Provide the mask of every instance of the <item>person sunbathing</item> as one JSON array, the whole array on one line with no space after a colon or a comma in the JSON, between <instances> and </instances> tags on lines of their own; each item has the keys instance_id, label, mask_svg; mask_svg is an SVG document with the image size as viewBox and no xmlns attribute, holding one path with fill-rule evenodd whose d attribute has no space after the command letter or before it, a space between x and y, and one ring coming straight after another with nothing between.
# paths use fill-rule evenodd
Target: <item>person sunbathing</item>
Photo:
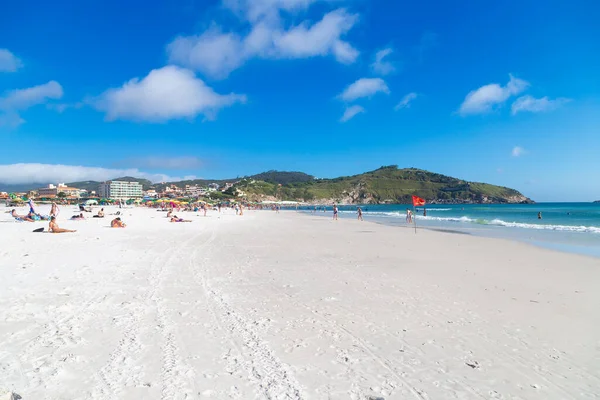
<instances>
[{"instance_id":1,"label":"person sunbathing","mask_svg":"<svg viewBox=\"0 0 600 400\"><path fill-rule=\"evenodd\" d=\"M190 220L185 220L181 218L176 217L178 216L173 216L170 220L170 222L193 222Z\"/></svg>"},{"instance_id":2,"label":"person sunbathing","mask_svg":"<svg viewBox=\"0 0 600 400\"><path fill-rule=\"evenodd\" d=\"M114 228L122 228L126 227L126 225L120 218L119 216L111 221L111 227Z\"/></svg>"},{"instance_id":3,"label":"person sunbathing","mask_svg":"<svg viewBox=\"0 0 600 400\"><path fill-rule=\"evenodd\" d=\"M49 226L49 232L54 233L69 233L76 232L76 230L72 230L64 229L60 228L55 221L57 217L52 216L50 219Z\"/></svg>"},{"instance_id":4,"label":"person sunbathing","mask_svg":"<svg viewBox=\"0 0 600 400\"><path fill-rule=\"evenodd\" d=\"M103 207L99 212L98 210L98 214L93 216L93 218L104 218L104 212Z\"/></svg>"},{"instance_id":5,"label":"person sunbathing","mask_svg":"<svg viewBox=\"0 0 600 400\"><path fill-rule=\"evenodd\" d=\"M34 220L28 216L30 215L21 215L17 214L15 209L12 209L11 213L11 217L12 216L18 221L34 222Z\"/></svg>"},{"instance_id":6,"label":"person sunbathing","mask_svg":"<svg viewBox=\"0 0 600 400\"><path fill-rule=\"evenodd\" d=\"M81 220L85 219L85 216L84 218L83 213L78 214L80 215L75 215L71 217L71 220Z\"/></svg>"}]
</instances>

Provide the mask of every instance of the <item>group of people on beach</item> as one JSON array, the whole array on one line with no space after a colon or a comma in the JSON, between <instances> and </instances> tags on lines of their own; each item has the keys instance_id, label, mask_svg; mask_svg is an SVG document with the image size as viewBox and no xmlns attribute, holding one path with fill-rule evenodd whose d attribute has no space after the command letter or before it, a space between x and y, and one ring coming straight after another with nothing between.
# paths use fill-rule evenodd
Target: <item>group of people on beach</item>
<instances>
[{"instance_id":1,"label":"group of people on beach","mask_svg":"<svg viewBox=\"0 0 600 400\"><path fill-rule=\"evenodd\" d=\"M16 221L21 222L49 221L48 232L53 233L68 233L77 232L75 230L60 228L56 221L60 211L57 203L52 203L50 213L49 215L42 215L36 211L34 202L31 199L28 203L30 208L28 213L24 215L17 214L16 208L11 210L11 215ZM110 226L113 228L123 228L127 226L118 216L111 221ZM85 218L83 212L72 216L69 220L84 220ZM93 218L105 218L104 208L101 208L96 215L93 215ZM92 212L92 210L81 205L80 206L80 211L88 212ZM35 232L43 232L45 228L40 228L33 231ZM120 211L117 211L116 215L120 215Z\"/></svg>"}]
</instances>

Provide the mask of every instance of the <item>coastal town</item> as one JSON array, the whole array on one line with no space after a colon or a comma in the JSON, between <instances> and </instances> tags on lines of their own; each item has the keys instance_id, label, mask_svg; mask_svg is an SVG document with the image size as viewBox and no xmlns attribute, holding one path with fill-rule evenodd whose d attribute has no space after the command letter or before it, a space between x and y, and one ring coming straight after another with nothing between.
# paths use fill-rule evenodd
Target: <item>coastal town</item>
<instances>
[{"instance_id":1,"label":"coastal town","mask_svg":"<svg viewBox=\"0 0 600 400\"><path fill-rule=\"evenodd\" d=\"M66 204L85 202L95 202L99 204L114 201L123 201L131 203L137 203L161 199L171 199L210 200L221 199L226 192L229 198L235 197L244 198L245 192L233 188L234 183L226 183L222 184L212 183L204 186L200 185L190 185L162 184L165 188L158 191L152 188L145 189L139 181L130 181L112 180L99 183L96 190L89 190L82 188L72 187L64 183L51 184L37 189L24 192L0 192L0 201L4 201L8 204L32 199L41 202L58 202Z\"/></svg>"}]
</instances>

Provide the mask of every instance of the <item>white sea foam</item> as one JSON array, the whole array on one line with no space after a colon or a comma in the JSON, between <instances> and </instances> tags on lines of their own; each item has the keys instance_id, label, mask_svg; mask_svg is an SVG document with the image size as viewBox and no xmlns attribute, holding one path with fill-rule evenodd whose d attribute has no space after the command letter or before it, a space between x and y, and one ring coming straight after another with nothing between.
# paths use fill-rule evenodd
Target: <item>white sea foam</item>
<instances>
[{"instance_id":1,"label":"white sea foam","mask_svg":"<svg viewBox=\"0 0 600 400\"><path fill-rule=\"evenodd\" d=\"M556 225L532 224L512 222L507 222L499 219L495 219L491 221L490 220L489 225L495 225L507 227L512 227L530 229L544 230L567 231L576 232L593 233L600 234L600 227L588 226L578 226Z\"/></svg>"},{"instance_id":2,"label":"white sea foam","mask_svg":"<svg viewBox=\"0 0 600 400\"><path fill-rule=\"evenodd\" d=\"M466 216L458 217L449 217L423 216L418 214L414 217L418 220L433 221L456 223L464 223L481 225L498 226L513 228L560 231L571 232L578 232L600 234L600 227L592 226L575 226L563 225L541 224L534 224L515 222L509 222L499 219L490 220L471 218ZM406 218L406 213L399 211L368 211L363 213L367 215L383 217ZM346 214L356 214L355 210L345 210L339 212ZM429 211L434 209L427 209Z\"/></svg>"},{"instance_id":3,"label":"white sea foam","mask_svg":"<svg viewBox=\"0 0 600 400\"><path fill-rule=\"evenodd\" d=\"M481 225L488 225L527 229L546 230L563 231L574 232L595 233L600 234L600 227L590 226L574 226L562 225L540 224L533 224L514 222L509 222L499 219L488 220L482 219L475 219L464 216L459 218L429 217L417 216L416 218L420 220L443 221L447 222L470 223Z\"/></svg>"}]
</instances>

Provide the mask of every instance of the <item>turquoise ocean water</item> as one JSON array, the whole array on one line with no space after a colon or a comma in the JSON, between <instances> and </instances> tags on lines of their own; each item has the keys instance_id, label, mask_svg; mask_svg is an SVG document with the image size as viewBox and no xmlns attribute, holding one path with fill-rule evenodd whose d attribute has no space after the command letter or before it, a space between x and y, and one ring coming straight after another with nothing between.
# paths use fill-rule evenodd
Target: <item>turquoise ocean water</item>
<instances>
[{"instance_id":1,"label":"turquoise ocean water","mask_svg":"<svg viewBox=\"0 0 600 400\"><path fill-rule=\"evenodd\" d=\"M427 215L423 216L424 207L418 207L417 225L424 228L446 230L483 236L513 239L555 249L600 257L600 203L539 203L531 205L483 205L479 204L469 205L430 205L426 207ZM406 226L406 208L412 209L412 205L362 205L364 219L389 225ZM356 218L356 206L340 206L340 217L345 218ZM332 207L327 207L325 212L319 211L320 215L332 216ZM542 212L542 220L538 219L538 212ZM306 212L313 208L309 207L302 210Z\"/></svg>"}]
</instances>

